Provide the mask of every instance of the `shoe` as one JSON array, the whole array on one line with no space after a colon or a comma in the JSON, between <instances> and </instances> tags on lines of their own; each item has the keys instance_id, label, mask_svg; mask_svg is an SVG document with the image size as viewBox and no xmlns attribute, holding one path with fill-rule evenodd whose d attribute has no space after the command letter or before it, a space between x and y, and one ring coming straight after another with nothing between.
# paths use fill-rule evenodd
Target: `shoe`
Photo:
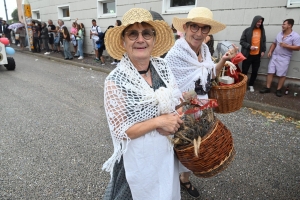
<instances>
[{"instance_id":1,"label":"shoe","mask_svg":"<svg viewBox=\"0 0 300 200\"><path fill-rule=\"evenodd\" d=\"M260 90L260 93L270 93L270 88L265 87L264 89Z\"/></svg>"},{"instance_id":2,"label":"shoe","mask_svg":"<svg viewBox=\"0 0 300 200\"><path fill-rule=\"evenodd\" d=\"M73 58L69 58L69 60L73 60Z\"/></svg>"},{"instance_id":3,"label":"shoe","mask_svg":"<svg viewBox=\"0 0 300 200\"><path fill-rule=\"evenodd\" d=\"M50 54L50 52L46 52L43 54L48 55Z\"/></svg>"},{"instance_id":4,"label":"shoe","mask_svg":"<svg viewBox=\"0 0 300 200\"><path fill-rule=\"evenodd\" d=\"M78 58L78 59L82 59L85 58L81 56L79 57Z\"/></svg>"},{"instance_id":5,"label":"shoe","mask_svg":"<svg viewBox=\"0 0 300 200\"><path fill-rule=\"evenodd\" d=\"M19 47L20 45L21 44L16 45Z\"/></svg>"},{"instance_id":6,"label":"shoe","mask_svg":"<svg viewBox=\"0 0 300 200\"><path fill-rule=\"evenodd\" d=\"M280 89L278 90L276 90L276 96L281 97L282 97L282 93Z\"/></svg>"},{"instance_id":7,"label":"shoe","mask_svg":"<svg viewBox=\"0 0 300 200\"><path fill-rule=\"evenodd\" d=\"M74 57L78 57L80 56L75 54Z\"/></svg>"},{"instance_id":8,"label":"shoe","mask_svg":"<svg viewBox=\"0 0 300 200\"><path fill-rule=\"evenodd\" d=\"M106 63L101 63L102 66L106 65L104 64Z\"/></svg>"},{"instance_id":9,"label":"shoe","mask_svg":"<svg viewBox=\"0 0 300 200\"><path fill-rule=\"evenodd\" d=\"M250 92L254 92L254 87L253 86L249 86Z\"/></svg>"},{"instance_id":10,"label":"shoe","mask_svg":"<svg viewBox=\"0 0 300 200\"><path fill-rule=\"evenodd\" d=\"M111 65L117 65L119 63L115 62L112 62Z\"/></svg>"},{"instance_id":11,"label":"shoe","mask_svg":"<svg viewBox=\"0 0 300 200\"><path fill-rule=\"evenodd\" d=\"M200 196L200 195L196 188L192 186L191 182L182 183L180 179L180 183L181 187L185 189L190 196L196 198Z\"/></svg>"},{"instance_id":12,"label":"shoe","mask_svg":"<svg viewBox=\"0 0 300 200\"><path fill-rule=\"evenodd\" d=\"M65 60L69 60L69 58L64 58Z\"/></svg>"}]
</instances>

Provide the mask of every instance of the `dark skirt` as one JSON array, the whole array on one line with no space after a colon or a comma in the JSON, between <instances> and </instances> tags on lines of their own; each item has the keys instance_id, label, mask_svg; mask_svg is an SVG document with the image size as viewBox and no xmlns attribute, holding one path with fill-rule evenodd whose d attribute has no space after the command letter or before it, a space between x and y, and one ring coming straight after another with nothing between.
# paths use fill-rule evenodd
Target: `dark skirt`
<instances>
[{"instance_id":1,"label":"dark skirt","mask_svg":"<svg viewBox=\"0 0 300 200\"><path fill-rule=\"evenodd\" d=\"M122 155L120 162L116 161L116 162L113 169L113 175L106 189L104 196L104 200L132 200L131 189L130 191L129 185L126 179L125 172L125 170L123 162L123 157Z\"/></svg>"}]
</instances>

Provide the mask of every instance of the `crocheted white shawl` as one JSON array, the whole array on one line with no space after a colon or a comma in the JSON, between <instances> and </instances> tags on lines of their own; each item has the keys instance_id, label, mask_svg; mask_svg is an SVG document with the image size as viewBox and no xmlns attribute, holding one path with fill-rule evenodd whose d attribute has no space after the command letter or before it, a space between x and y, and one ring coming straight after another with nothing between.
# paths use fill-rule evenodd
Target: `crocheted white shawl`
<instances>
[{"instance_id":1,"label":"crocheted white shawl","mask_svg":"<svg viewBox=\"0 0 300 200\"><path fill-rule=\"evenodd\" d=\"M173 73L177 82L179 89L183 92L189 91L195 89L195 83L200 77L200 83L205 91L206 86L208 74L210 74L212 79L212 71L215 76L215 65L212 60L209 50L206 44L203 43L201 47L201 53L203 60L202 62L199 62L196 54L191 48L185 39L186 38L182 38L177 40L175 44L168 53L165 58Z\"/></svg>"},{"instance_id":2,"label":"crocheted white shawl","mask_svg":"<svg viewBox=\"0 0 300 200\"><path fill-rule=\"evenodd\" d=\"M104 101L105 109L109 127L113 141L114 149L114 153L104 164L102 169L112 173L113 167L116 161L120 161L121 155L126 152L127 146L131 139L126 135L126 130L135 124L158 116L162 114L170 113L175 111L175 106L180 104L179 98L181 97L181 93L177 86L176 82L169 68L164 60L159 58L150 58L151 63L165 84L167 88L161 87L154 92L153 88L151 88L142 76L138 72L131 62L126 53L118 65L108 76L105 81ZM156 130L149 133L155 134Z\"/></svg>"}]
</instances>

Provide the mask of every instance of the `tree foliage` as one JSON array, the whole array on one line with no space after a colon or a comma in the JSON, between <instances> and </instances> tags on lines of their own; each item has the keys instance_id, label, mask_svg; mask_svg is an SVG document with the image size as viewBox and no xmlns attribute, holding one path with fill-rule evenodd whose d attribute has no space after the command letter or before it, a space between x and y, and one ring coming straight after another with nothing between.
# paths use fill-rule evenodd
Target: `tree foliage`
<instances>
[{"instance_id":1,"label":"tree foliage","mask_svg":"<svg viewBox=\"0 0 300 200\"><path fill-rule=\"evenodd\" d=\"M12 21L14 22L18 22L19 20L18 13L18 9L17 8L11 13Z\"/></svg>"}]
</instances>

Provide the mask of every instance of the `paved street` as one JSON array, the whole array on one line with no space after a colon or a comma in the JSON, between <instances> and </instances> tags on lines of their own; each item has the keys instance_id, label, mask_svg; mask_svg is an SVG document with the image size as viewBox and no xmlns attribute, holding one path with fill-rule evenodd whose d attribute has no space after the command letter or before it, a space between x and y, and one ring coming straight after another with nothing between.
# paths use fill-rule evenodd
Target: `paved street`
<instances>
[{"instance_id":1,"label":"paved street","mask_svg":"<svg viewBox=\"0 0 300 200\"><path fill-rule=\"evenodd\" d=\"M102 165L112 153L113 149L104 111L103 104L103 92L104 80L107 74L100 72L61 63L26 54L16 53L14 57L16 61L16 71L8 71L1 65L0 70L0 199L101 199L110 177L109 173L101 171ZM273 122L261 115L252 113L248 108L244 108L232 114L217 115L221 120L232 132L237 153L234 160L226 170L212 178L204 179L192 177L192 181L201 193L201 199L299 199L300 183L300 161L299 157L300 131L295 124L281 121ZM192 199L182 192L182 200Z\"/></svg>"}]
</instances>

